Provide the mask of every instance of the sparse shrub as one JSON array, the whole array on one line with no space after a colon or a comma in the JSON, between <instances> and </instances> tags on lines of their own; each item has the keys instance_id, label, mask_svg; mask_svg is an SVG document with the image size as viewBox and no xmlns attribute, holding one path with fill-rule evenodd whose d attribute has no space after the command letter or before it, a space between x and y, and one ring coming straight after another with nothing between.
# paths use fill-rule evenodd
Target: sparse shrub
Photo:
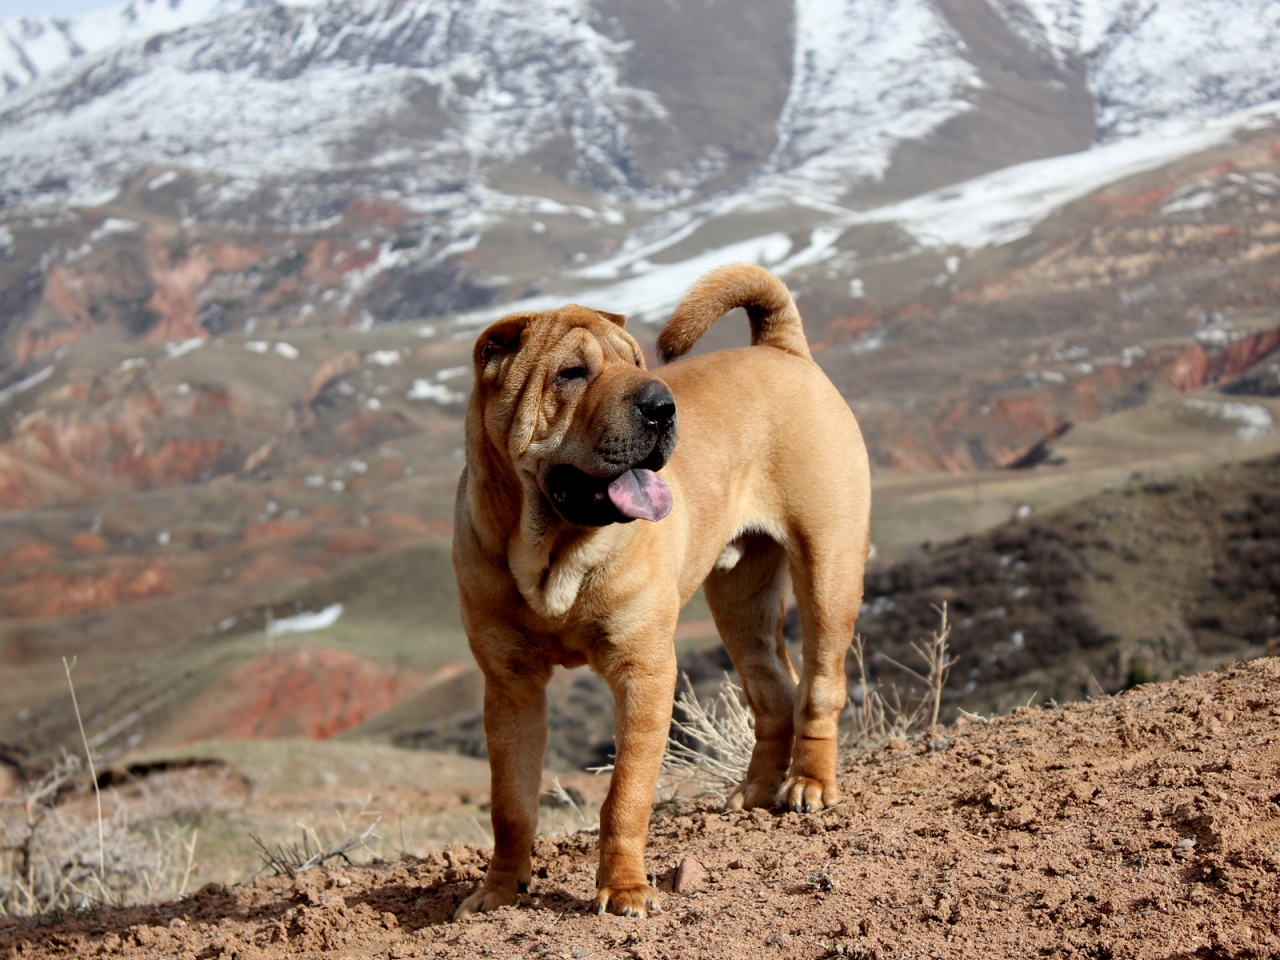
<instances>
[{"instance_id":1,"label":"sparse shrub","mask_svg":"<svg viewBox=\"0 0 1280 960\"><path fill-rule=\"evenodd\" d=\"M368 845L369 839L382 840L374 831L382 819L379 815L360 833L348 831L343 823L340 839L329 843L323 842L315 829L301 824L301 840L295 843L286 842L268 845L256 834L250 833L250 837L259 849L260 856L265 868L273 874L293 876L334 859L340 859L349 865L354 863L350 855L359 849L365 850L373 860L373 854Z\"/></svg>"},{"instance_id":2,"label":"sparse shrub","mask_svg":"<svg viewBox=\"0 0 1280 960\"><path fill-rule=\"evenodd\" d=\"M949 641L951 631L946 602L936 608L940 625L923 641L912 640L909 647L920 658L923 673L888 657L887 661L923 684L923 693L910 688L905 700L895 684L883 688L870 682L866 668L864 638L856 634L851 650L859 676L847 708L853 724L847 740L857 747L870 747L889 740L905 740L917 733L933 730L937 725L944 691L955 659L950 656Z\"/></svg>"},{"instance_id":3,"label":"sparse shrub","mask_svg":"<svg viewBox=\"0 0 1280 960\"><path fill-rule=\"evenodd\" d=\"M745 776L755 742L754 719L740 687L726 675L716 698L706 705L698 699L687 677L683 677L686 688L676 698L676 710L672 723L673 730L663 762L663 773L675 793L681 784L693 784L722 796L733 789Z\"/></svg>"},{"instance_id":4,"label":"sparse shrub","mask_svg":"<svg viewBox=\"0 0 1280 960\"><path fill-rule=\"evenodd\" d=\"M159 820L118 801L108 817L86 816L76 811L74 802L84 778L82 761L73 756L64 756L43 776L0 803L0 916L31 916L79 910L98 904L120 904L153 901L164 896L183 896L190 877L198 835L194 827L162 827Z\"/></svg>"},{"instance_id":5,"label":"sparse shrub","mask_svg":"<svg viewBox=\"0 0 1280 960\"><path fill-rule=\"evenodd\" d=\"M740 688L726 675L714 700L705 703L698 698L687 676L683 678L686 688L678 695L660 785L674 795L685 784L724 797L745 778L755 741L754 719ZM908 691L905 700L895 685L874 685L868 681L863 637L855 635L851 650L860 677L848 702L847 714L852 724L844 742L864 749L889 740L903 740L936 728L944 689L955 660L949 653L950 624L945 603L936 609L940 623L927 639L910 643L921 662L920 670L889 660L925 686L923 692ZM612 764L595 770L612 770Z\"/></svg>"}]
</instances>

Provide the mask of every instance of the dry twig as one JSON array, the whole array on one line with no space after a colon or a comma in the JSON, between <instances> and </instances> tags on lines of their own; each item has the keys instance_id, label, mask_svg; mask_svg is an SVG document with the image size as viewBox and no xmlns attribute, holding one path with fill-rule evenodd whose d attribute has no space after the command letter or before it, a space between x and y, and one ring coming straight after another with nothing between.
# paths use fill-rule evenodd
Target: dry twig
<instances>
[{"instance_id":1,"label":"dry twig","mask_svg":"<svg viewBox=\"0 0 1280 960\"><path fill-rule=\"evenodd\" d=\"M85 751L95 796L99 845L99 883L105 877L106 867L101 792L92 755L71 677L71 668L74 664L74 660L69 664L65 656L62 659L75 715Z\"/></svg>"},{"instance_id":2,"label":"dry twig","mask_svg":"<svg viewBox=\"0 0 1280 960\"><path fill-rule=\"evenodd\" d=\"M370 838L382 840L373 832L382 818L378 817L359 835L349 834L332 846L324 847L314 829L301 825L301 842L269 845L254 833L248 834L259 849L264 865L276 875L287 875L291 877L333 859L340 859L349 864L353 863L348 854L360 846L368 849L366 841Z\"/></svg>"},{"instance_id":3,"label":"dry twig","mask_svg":"<svg viewBox=\"0 0 1280 960\"><path fill-rule=\"evenodd\" d=\"M886 656L886 660L923 683L926 689L928 703L931 708L928 729L933 730L937 725L942 696L951 668L957 661L948 654L948 643L951 630L947 615L947 606L945 601L941 607L933 607L940 615L940 626L926 642L911 641L911 647L924 663L927 673L923 674Z\"/></svg>"}]
</instances>

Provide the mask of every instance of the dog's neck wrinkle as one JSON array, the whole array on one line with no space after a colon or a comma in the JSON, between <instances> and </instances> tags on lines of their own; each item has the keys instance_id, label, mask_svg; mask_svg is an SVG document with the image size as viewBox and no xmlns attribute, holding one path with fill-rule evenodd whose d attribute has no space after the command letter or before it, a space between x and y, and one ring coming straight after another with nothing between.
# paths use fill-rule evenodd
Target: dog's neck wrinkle
<instances>
[{"instance_id":1,"label":"dog's neck wrinkle","mask_svg":"<svg viewBox=\"0 0 1280 960\"><path fill-rule=\"evenodd\" d=\"M544 503L532 503L526 498L520 524L511 541L508 557L509 566L520 592L535 611L545 616L560 618L572 609L584 585L596 571L608 564L628 538L630 531L618 524L595 528L574 527L547 516L551 508Z\"/></svg>"}]
</instances>

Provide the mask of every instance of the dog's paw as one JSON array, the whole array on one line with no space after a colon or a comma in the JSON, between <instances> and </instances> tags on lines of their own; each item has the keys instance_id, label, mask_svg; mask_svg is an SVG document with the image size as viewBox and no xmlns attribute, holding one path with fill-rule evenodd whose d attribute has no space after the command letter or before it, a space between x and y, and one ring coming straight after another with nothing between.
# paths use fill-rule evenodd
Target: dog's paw
<instances>
[{"instance_id":1,"label":"dog's paw","mask_svg":"<svg viewBox=\"0 0 1280 960\"><path fill-rule=\"evenodd\" d=\"M778 795L778 781L774 780L767 783L745 781L737 786L729 797L724 806L725 811L748 809L773 806Z\"/></svg>"},{"instance_id":2,"label":"dog's paw","mask_svg":"<svg viewBox=\"0 0 1280 960\"><path fill-rule=\"evenodd\" d=\"M799 813L813 813L836 804L839 799L838 791L834 783L827 783L808 777L796 776L787 778L778 794L778 799L786 810Z\"/></svg>"},{"instance_id":3,"label":"dog's paw","mask_svg":"<svg viewBox=\"0 0 1280 960\"><path fill-rule=\"evenodd\" d=\"M457 921L477 913L486 912L505 906L515 904L517 899L517 892L513 890L489 890L482 886L464 900L455 912L453 919Z\"/></svg>"},{"instance_id":4,"label":"dog's paw","mask_svg":"<svg viewBox=\"0 0 1280 960\"><path fill-rule=\"evenodd\" d=\"M661 913L661 901L659 893L652 887L645 884L600 887L592 904L592 911L598 915L608 912L622 916L644 918L650 913Z\"/></svg>"}]
</instances>

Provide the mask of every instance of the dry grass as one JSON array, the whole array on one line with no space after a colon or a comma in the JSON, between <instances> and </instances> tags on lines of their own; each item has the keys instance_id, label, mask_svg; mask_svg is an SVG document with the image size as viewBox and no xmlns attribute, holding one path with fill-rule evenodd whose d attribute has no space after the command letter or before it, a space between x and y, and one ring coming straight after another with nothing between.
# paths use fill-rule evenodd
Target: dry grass
<instances>
[{"instance_id":1,"label":"dry grass","mask_svg":"<svg viewBox=\"0 0 1280 960\"><path fill-rule=\"evenodd\" d=\"M93 754L80 712L71 673L74 663L62 660L86 760L64 754L43 776L27 784L12 797L0 801L0 916L29 916L65 913L104 904L114 905L153 901L165 896L183 896L193 868L198 834L195 828L173 821L174 803L153 803L144 789L138 805L127 804L117 792L113 811L105 815ZM95 797L92 817L81 812L86 780Z\"/></svg>"},{"instance_id":2,"label":"dry grass","mask_svg":"<svg viewBox=\"0 0 1280 960\"><path fill-rule=\"evenodd\" d=\"M911 684L904 698L895 684L884 686L870 682L866 667L864 639L855 634L851 650L858 668L859 679L847 706L852 719L848 740L854 747L867 748L891 740L904 740L936 728L942 703L942 693L956 660L949 655L950 625L945 602L938 610L939 626L926 640L912 641L911 646L921 662L920 671L885 656L887 661L923 685L923 691Z\"/></svg>"},{"instance_id":3,"label":"dry grass","mask_svg":"<svg viewBox=\"0 0 1280 960\"><path fill-rule=\"evenodd\" d=\"M663 760L658 788L668 801L691 790L697 795L712 794L724 797L744 778L755 742L754 718L746 703L741 688L726 675L715 699L705 703L698 698L687 676L681 675L686 688L676 696L671 732ZM589 768L595 774L614 772L615 763Z\"/></svg>"},{"instance_id":4,"label":"dry grass","mask_svg":"<svg viewBox=\"0 0 1280 960\"><path fill-rule=\"evenodd\" d=\"M589 827L598 822L598 818L594 821L588 817L584 802L580 802L582 796L575 798L574 794L564 788L558 777L554 777L549 794L563 806L571 811L584 827Z\"/></svg>"},{"instance_id":5,"label":"dry grass","mask_svg":"<svg viewBox=\"0 0 1280 960\"><path fill-rule=\"evenodd\" d=\"M705 703L699 700L688 681L677 698L675 718L664 761L661 787L673 796L687 786L724 797L745 777L754 744L754 719L739 686L726 676L715 699ZM939 610L939 627L926 639L912 642L912 648L921 661L920 670L887 659L924 687L922 691L913 684L904 696L895 685L873 684L868 678L863 637L855 635L851 650L858 668L858 679L848 703L849 730L844 742L857 748L868 748L892 740L905 740L936 729L941 708L942 694L955 659L949 655L950 626L945 603Z\"/></svg>"},{"instance_id":6,"label":"dry grass","mask_svg":"<svg viewBox=\"0 0 1280 960\"><path fill-rule=\"evenodd\" d=\"M164 821L150 812L118 801L110 815L85 815L77 811L75 797L84 790L84 765L77 757L64 756L49 772L0 804L0 916L32 916L73 912L96 905L147 902L185 893L194 863L198 836L196 828Z\"/></svg>"},{"instance_id":7,"label":"dry grass","mask_svg":"<svg viewBox=\"0 0 1280 960\"><path fill-rule=\"evenodd\" d=\"M724 796L744 778L755 742L754 719L740 687L726 676L715 699L705 704L697 698L687 677L683 677L686 688L676 697L676 711L672 722L673 730L663 762L663 787L673 796L687 786Z\"/></svg>"}]
</instances>

